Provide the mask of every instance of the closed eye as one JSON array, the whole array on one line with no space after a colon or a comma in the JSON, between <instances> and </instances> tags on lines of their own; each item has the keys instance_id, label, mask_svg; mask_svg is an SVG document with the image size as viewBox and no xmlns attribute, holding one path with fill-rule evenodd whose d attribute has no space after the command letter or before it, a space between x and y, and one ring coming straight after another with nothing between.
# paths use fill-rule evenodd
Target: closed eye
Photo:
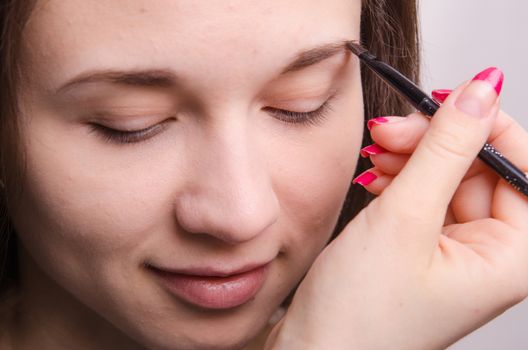
<instances>
[{"instance_id":1,"label":"closed eye","mask_svg":"<svg viewBox=\"0 0 528 350\"><path fill-rule=\"evenodd\" d=\"M320 124L324 120L327 115L332 109L331 102L337 94L335 94L330 97L319 107L313 111L301 112L287 110L270 107L266 107L263 109L276 118L284 122L288 123L306 125L304 124L316 125Z\"/></svg>"},{"instance_id":2,"label":"closed eye","mask_svg":"<svg viewBox=\"0 0 528 350\"><path fill-rule=\"evenodd\" d=\"M153 137L166 129L169 120L165 120L165 121L143 129L127 131L114 129L103 125L94 123L90 124L90 132L94 132L103 138L104 141L111 143L122 144L137 143Z\"/></svg>"},{"instance_id":3,"label":"closed eye","mask_svg":"<svg viewBox=\"0 0 528 350\"><path fill-rule=\"evenodd\" d=\"M170 118L162 122L146 128L138 130L119 130L95 123L90 124L90 132L96 132L106 142L117 144L124 144L137 143L149 139L162 132L167 128ZM321 123L332 109L331 102L337 94L335 94L330 97L319 107L313 111L301 112L287 110L270 107L262 108L274 117L283 122L300 125L317 125Z\"/></svg>"}]
</instances>

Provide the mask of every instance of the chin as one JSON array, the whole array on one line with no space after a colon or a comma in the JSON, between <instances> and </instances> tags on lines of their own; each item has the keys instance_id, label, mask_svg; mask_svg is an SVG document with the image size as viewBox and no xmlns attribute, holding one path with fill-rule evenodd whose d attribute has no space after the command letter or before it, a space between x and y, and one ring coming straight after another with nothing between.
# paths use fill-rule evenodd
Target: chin
<instances>
[{"instance_id":1,"label":"chin","mask_svg":"<svg viewBox=\"0 0 528 350\"><path fill-rule=\"evenodd\" d=\"M176 339L168 334L164 336L158 336L154 339L140 339L139 341L146 349L153 350L242 350L252 342L257 336L261 329L258 329L249 333L243 334L232 332L223 336L217 336L216 332L209 332L205 328L203 331L203 336L195 338L179 337Z\"/></svg>"},{"instance_id":2,"label":"chin","mask_svg":"<svg viewBox=\"0 0 528 350\"><path fill-rule=\"evenodd\" d=\"M255 342L262 344L273 326L268 320L274 316L272 307L256 308L246 304L247 308L224 310L217 312L206 310L196 313L194 317L187 322L182 322L182 318L158 314L159 318L149 316L144 318L138 325L136 316L132 324L122 318L114 324L122 323L120 329L137 343L150 350L241 350ZM184 319L184 315L180 314Z\"/></svg>"}]
</instances>

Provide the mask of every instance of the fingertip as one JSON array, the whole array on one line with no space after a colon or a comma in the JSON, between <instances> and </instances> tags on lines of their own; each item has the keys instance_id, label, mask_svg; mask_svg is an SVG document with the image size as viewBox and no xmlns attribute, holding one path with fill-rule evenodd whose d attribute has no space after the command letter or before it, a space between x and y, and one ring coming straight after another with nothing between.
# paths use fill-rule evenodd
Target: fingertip
<instances>
[{"instance_id":1,"label":"fingertip","mask_svg":"<svg viewBox=\"0 0 528 350\"><path fill-rule=\"evenodd\" d=\"M394 176L386 174L382 172L378 169L372 170L375 171L376 179L373 181L367 184L363 185L366 191L370 192L370 193L375 195L379 195L389 186L392 181L394 177Z\"/></svg>"},{"instance_id":2,"label":"fingertip","mask_svg":"<svg viewBox=\"0 0 528 350\"><path fill-rule=\"evenodd\" d=\"M370 145L369 145L361 149L360 152L361 157L366 158L367 158L373 155L381 154L387 152L387 150L375 143Z\"/></svg>"},{"instance_id":3,"label":"fingertip","mask_svg":"<svg viewBox=\"0 0 528 350\"><path fill-rule=\"evenodd\" d=\"M475 75L472 81L481 81L485 82L489 84L493 87L496 92L497 96L500 96L503 84L504 78L504 74L499 68L495 67L490 67L486 69Z\"/></svg>"},{"instance_id":4,"label":"fingertip","mask_svg":"<svg viewBox=\"0 0 528 350\"><path fill-rule=\"evenodd\" d=\"M374 128L371 132L371 138L376 144L391 152L402 153L412 153L412 152L428 128L430 123L430 119L420 113L412 113L405 117L401 117L395 121L390 122L391 127L384 127Z\"/></svg>"},{"instance_id":5,"label":"fingertip","mask_svg":"<svg viewBox=\"0 0 528 350\"><path fill-rule=\"evenodd\" d=\"M452 92L454 90L448 89L437 89L432 91L432 96L434 100L438 102L443 103Z\"/></svg>"},{"instance_id":6,"label":"fingertip","mask_svg":"<svg viewBox=\"0 0 528 350\"><path fill-rule=\"evenodd\" d=\"M386 117L377 117L369 120L368 119L367 126L368 130L372 130L373 127L377 125L383 124L389 122L389 119Z\"/></svg>"},{"instance_id":7,"label":"fingertip","mask_svg":"<svg viewBox=\"0 0 528 350\"><path fill-rule=\"evenodd\" d=\"M362 173L355 178L353 179L352 184L358 184L364 187L369 185L373 182L378 178L378 175L372 170L374 169L370 169Z\"/></svg>"},{"instance_id":8,"label":"fingertip","mask_svg":"<svg viewBox=\"0 0 528 350\"><path fill-rule=\"evenodd\" d=\"M456 108L466 114L478 118L483 118L490 117L493 107L495 106L501 91L504 75L498 68L490 67L476 75L471 82L461 93L457 98L455 102Z\"/></svg>"}]
</instances>

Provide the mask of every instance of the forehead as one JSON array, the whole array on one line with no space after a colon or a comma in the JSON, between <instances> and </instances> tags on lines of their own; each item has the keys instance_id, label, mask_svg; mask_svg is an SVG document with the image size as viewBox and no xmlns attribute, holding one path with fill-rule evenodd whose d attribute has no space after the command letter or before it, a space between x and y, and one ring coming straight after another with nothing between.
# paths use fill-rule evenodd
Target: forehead
<instances>
[{"instance_id":1,"label":"forehead","mask_svg":"<svg viewBox=\"0 0 528 350\"><path fill-rule=\"evenodd\" d=\"M34 69L43 70L39 63L46 63L46 69L54 72L53 77L62 80L84 68L95 68L83 66L98 64L105 67L140 68L144 66L178 66L180 70L200 70L206 72L221 65L229 66L230 62L240 67L268 69L269 62L283 61L299 49L338 39L359 39L360 0L239 0L232 1L214 0L205 1L152 0L38 0L25 32L25 53Z\"/></svg>"}]
</instances>

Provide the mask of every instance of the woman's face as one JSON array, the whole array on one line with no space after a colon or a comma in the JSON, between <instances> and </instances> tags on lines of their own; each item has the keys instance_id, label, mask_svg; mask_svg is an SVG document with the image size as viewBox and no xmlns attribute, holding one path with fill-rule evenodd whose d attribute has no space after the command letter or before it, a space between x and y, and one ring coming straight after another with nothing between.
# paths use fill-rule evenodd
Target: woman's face
<instances>
[{"instance_id":1,"label":"woman's face","mask_svg":"<svg viewBox=\"0 0 528 350\"><path fill-rule=\"evenodd\" d=\"M84 314L83 321L105 330L111 324L147 347L163 349L229 348L244 345L260 331L279 304L297 284L330 238L355 169L363 130L363 109L358 60L335 43L359 38L360 1L329 0L247 1L48 0L37 3L24 34L21 133L28 154L25 190L13 219L23 247L21 268L33 294L47 278L71 298L69 313ZM67 311L55 306L65 302L63 294L47 292L37 297L52 304L59 315ZM148 130L135 135L115 136L110 130ZM170 270L196 275L162 277L158 270ZM235 272L267 264L263 267L238 276Z\"/></svg>"}]
</instances>

